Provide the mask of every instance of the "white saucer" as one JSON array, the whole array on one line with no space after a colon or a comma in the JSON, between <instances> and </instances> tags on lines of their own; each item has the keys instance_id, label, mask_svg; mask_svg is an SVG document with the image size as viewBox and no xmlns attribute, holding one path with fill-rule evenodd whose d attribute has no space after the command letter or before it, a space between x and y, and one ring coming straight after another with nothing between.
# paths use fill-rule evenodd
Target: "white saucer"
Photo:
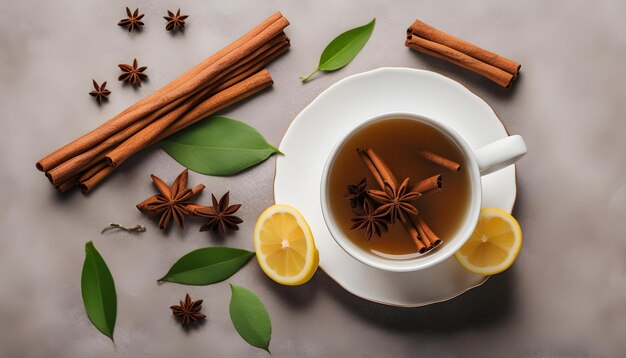
<instances>
[{"instance_id":1,"label":"white saucer","mask_svg":"<svg viewBox=\"0 0 626 358\"><path fill-rule=\"evenodd\" d=\"M488 277L472 274L464 270L453 257L427 270L405 273L385 272L366 266L345 253L331 236L324 222L320 204L320 183L323 168L328 155L341 136L358 123L378 114L389 112L412 112L429 117L447 124L463 136L470 146L475 149L508 135L503 125L488 104L457 82L433 72L404 68L383 68L351 76L336 83L321 94L294 119L280 144L280 150L286 155L278 157L277 162L274 189L276 203L291 204L300 210L310 224L320 255L320 265L329 276L351 293L368 300L389 305L408 307L416 307L448 300L484 283ZM511 166L483 178L483 207L496 207L511 212L516 196L515 166Z\"/></svg>"}]
</instances>

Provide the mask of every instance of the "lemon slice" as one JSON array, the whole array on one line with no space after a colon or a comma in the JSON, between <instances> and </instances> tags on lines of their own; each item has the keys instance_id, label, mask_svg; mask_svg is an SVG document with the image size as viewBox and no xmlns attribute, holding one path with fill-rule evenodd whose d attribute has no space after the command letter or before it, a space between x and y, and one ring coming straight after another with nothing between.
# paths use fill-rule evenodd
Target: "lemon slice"
<instances>
[{"instance_id":1,"label":"lemon slice","mask_svg":"<svg viewBox=\"0 0 626 358\"><path fill-rule=\"evenodd\" d=\"M314 242L312 233L306 221L300 212L292 206L281 204L277 204L266 209L260 216L255 226L254 237L256 255L260 266L267 276L280 284L293 286L305 283L311 278L317 269L319 262L319 254Z\"/></svg>"},{"instance_id":2,"label":"lemon slice","mask_svg":"<svg viewBox=\"0 0 626 358\"><path fill-rule=\"evenodd\" d=\"M456 252L454 256L463 267L472 272L483 275L493 275L504 271L512 265L518 255L522 245L522 232L519 224L513 216L503 210L495 208L486 208L481 210L478 224L473 234L460 250Z\"/></svg>"}]
</instances>

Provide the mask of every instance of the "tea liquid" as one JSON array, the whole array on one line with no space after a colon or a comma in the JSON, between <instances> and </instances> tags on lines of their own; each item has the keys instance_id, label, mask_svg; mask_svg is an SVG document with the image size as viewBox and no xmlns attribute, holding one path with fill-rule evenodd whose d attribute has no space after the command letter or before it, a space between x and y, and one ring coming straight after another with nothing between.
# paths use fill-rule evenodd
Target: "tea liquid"
<instances>
[{"instance_id":1,"label":"tea liquid","mask_svg":"<svg viewBox=\"0 0 626 358\"><path fill-rule=\"evenodd\" d=\"M424 194L414 202L422 218L443 241L442 248L464 223L469 205L470 195L469 171L463 160L461 152L455 143L438 130L424 123L408 119L387 119L367 125L351 135L338 152L329 174L329 202L330 210L338 226L348 238L364 250L384 257L396 259L408 259L418 256L417 248L401 222L388 225L389 231L381 237L375 236L368 242L362 230L350 230L352 223L351 218L355 215L349 201L345 196L348 184L356 184L363 178L367 179L368 189L381 189L367 168L357 154L357 148L371 148L386 162L400 182L408 176L411 183L442 173L443 188L435 192ZM422 147L461 164L460 172L452 172L420 157L418 153Z\"/></svg>"}]
</instances>

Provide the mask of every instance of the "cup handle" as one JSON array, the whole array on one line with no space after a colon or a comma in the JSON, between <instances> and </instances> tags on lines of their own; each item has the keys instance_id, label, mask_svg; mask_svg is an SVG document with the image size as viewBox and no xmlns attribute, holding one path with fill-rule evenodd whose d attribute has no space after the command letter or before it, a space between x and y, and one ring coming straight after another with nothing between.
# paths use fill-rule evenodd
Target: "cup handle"
<instances>
[{"instance_id":1,"label":"cup handle","mask_svg":"<svg viewBox=\"0 0 626 358\"><path fill-rule=\"evenodd\" d=\"M475 157L479 168L480 174L482 176L492 173L513 164L527 153L526 143L522 137L517 134L501 139L480 148L474 152Z\"/></svg>"}]
</instances>

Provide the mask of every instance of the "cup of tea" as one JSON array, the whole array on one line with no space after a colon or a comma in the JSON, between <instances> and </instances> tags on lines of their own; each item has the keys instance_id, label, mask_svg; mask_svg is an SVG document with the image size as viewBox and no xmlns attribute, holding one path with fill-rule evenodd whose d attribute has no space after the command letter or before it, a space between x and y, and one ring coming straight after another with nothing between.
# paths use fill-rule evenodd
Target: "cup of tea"
<instances>
[{"instance_id":1,"label":"cup of tea","mask_svg":"<svg viewBox=\"0 0 626 358\"><path fill-rule=\"evenodd\" d=\"M345 133L331 151L323 170L321 186L321 204L325 223L337 244L348 254L364 264L382 270L398 272L416 271L430 267L448 258L463 246L475 230L482 202L482 190L481 177L510 166L527 153L526 144L521 136L513 135L474 149L452 128L428 117L411 113L385 113L368 119ZM377 216L377 225L367 225L368 216ZM427 231L438 239L435 244Z\"/></svg>"}]
</instances>

